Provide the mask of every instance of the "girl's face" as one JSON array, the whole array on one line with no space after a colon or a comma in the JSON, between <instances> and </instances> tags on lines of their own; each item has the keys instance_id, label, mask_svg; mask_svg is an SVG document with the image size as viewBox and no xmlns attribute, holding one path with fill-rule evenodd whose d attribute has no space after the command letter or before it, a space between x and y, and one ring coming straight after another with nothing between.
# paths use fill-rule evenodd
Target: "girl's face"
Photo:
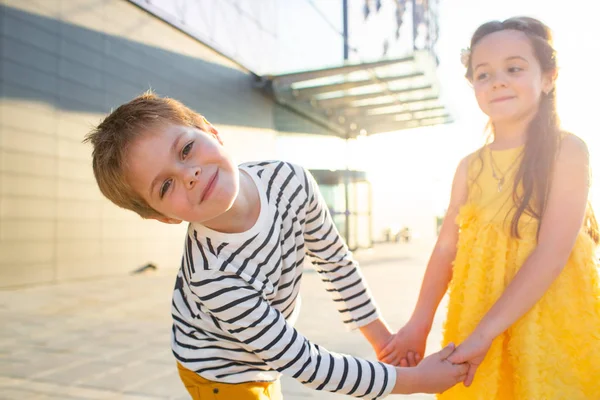
<instances>
[{"instance_id":1,"label":"girl's face","mask_svg":"<svg viewBox=\"0 0 600 400\"><path fill-rule=\"evenodd\" d=\"M488 35L481 39L472 50L471 65L473 71L472 82L478 104L483 112L490 117L492 123L510 123L532 118L537 111L542 92L549 92L554 85L553 72L542 72L540 64L535 55L533 47L528 37L522 32L514 30L503 30Z\"/></svg>"}]
</instances>

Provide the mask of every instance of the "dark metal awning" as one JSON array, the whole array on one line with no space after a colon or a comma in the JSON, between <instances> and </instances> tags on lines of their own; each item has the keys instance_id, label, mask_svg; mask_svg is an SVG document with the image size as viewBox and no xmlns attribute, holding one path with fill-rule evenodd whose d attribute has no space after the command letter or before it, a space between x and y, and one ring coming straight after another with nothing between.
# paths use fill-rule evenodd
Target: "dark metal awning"
<instances>
[{"instance_id":1,"label":"dark metal awning","mask_svg":"<svg viewBox=\"0 0 600 400\"><path fill-rule=\"evenodd\" d=\"M272 95L278 103L283 104L327 127L341 137L355 137L362 134L373 134L453 122L452 118L445 106L440 102L436 74L436 62L428 51L418 51L408 57L358 64L349 64L341 66L310 71L265 76L258 78L262 85Z\"/></svg>"}]
</instances>

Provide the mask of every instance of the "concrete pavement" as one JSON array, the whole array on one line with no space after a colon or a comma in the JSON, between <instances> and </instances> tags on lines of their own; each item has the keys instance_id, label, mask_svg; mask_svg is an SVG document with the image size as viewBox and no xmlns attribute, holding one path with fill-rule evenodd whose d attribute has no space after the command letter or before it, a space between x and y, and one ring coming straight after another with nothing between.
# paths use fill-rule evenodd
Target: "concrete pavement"
<instances>
[{"instance_id":1,"label":"concrete pavement","mask_svg":"<svg viewBox=\"0 0 600 400\"><path fill-rule=\"evenodd\" d=\"M73 282L0 291L0 399L83 399L120 399L124 400L177 399L189 398L178 378L170 350L170 297L175 274L175 270L162 270L152 274ZM363 267L363 272L388 323L397 330L409 316L415 303L424 269L432 243L378 244L373 250L359 251L356 255ZM347 332L317 274L311 271L305 274L302 285L303 307L297 327L309 339L331 350L374 359L373 351L359 332ZM347 397L308 390L291 379L283 378L285 400L343 399ZM438 350L441 336L440 312L428 343L428 353ZM433 399L433 396L415 395L406 398L417 400ZM404 396L390 396L399 399Z\"/></svg>"}]
</instances>

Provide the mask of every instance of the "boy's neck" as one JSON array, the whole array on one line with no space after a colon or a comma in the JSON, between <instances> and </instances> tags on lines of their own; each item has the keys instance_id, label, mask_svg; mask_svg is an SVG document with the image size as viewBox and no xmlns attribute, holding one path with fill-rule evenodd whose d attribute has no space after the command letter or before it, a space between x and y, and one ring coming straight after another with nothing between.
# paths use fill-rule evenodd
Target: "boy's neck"
<instances>
[{"instance_id":1,"label":"boy's neck","mask_svg":"<svg viewBox=\"0 0 600 400\"><path fill-rule=\"evenodd\" d=\"M247 231L254 226L260 214L261 207L260 196L256 185L251 177L243 170L239 170L239 192L231 208L218 217L204 223L203 225L213 230L224 233L239 233Z\"/></svg>"}]
</instances>

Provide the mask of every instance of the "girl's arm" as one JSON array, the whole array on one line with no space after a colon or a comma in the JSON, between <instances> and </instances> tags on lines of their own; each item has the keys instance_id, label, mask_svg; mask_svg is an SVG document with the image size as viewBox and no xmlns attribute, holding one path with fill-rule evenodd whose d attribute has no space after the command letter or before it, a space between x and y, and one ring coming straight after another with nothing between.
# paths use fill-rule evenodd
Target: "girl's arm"
<instances>
[{"instance_id":1,"label":"girl's arm","mask_svg":"<svg viewBox=\"0 0 600 400\"><path fill-rule=\"evenodd\" d=\"M466 202L468 194L468 156L462 160L457 168L453 182L449 206L442 225L439 236L427 266L416 307L410 321L429 331L431 327L437 308L447 289L452 276L452 263L455 258L458 239L458 226L455 222L460 209Z\"/></svg>"},{"instance_id":2,"label":"girl's arm","mask_svg":"<svg viewBox=\"0 0 600 400\"><path fill-rule=\"evenodd\" d=\"M562 140L554 170L546 210L542 219L537 246L515 276L498 300L482 319L475 330L455 351L448 359L455 363L469 362L470 366L465 385L469 386L472 382L477 368L483 360L493 340L507 329L534 306L546 292L564 268L582 226L587 205L589 186L589 157L586 145L577 137L570 135Z\"/></svg>"},{"instance_id":3,"label":"girl's arm","mask_svg":"<svg viewBox=\"0 0 600 400\"><path fill-rule=\"evenodd\" d=\"M567 262L583 223L587 204L589 187L589 156L585 142L573 135L569 135L562 141L552 179L546 210L541 223L538 244L502 295L481 321L477 329L485 337L493 339L503 332L534 306L545 293L564 268Z\"/></svg>"},{"instance_id":4,"label":"girl's arm","mask_svg":"<svg viewBox=\"0 0 600 400\"><path fill-rule=\"evenodd\" d=\"M461 206L466 202L468 194L468 156L460 162L456 171L452 187L450 203L441 228L440 233L426 270L416 307L410 320L405 326L392 336L383 349L377 353L378 358L384 362L394 365L409 366L414 366L424 357L426 342L437 308L446 291L452 275L452 263L455 257L458 238L458 227L455 221Z\"/></svg>"}]
</instances>

